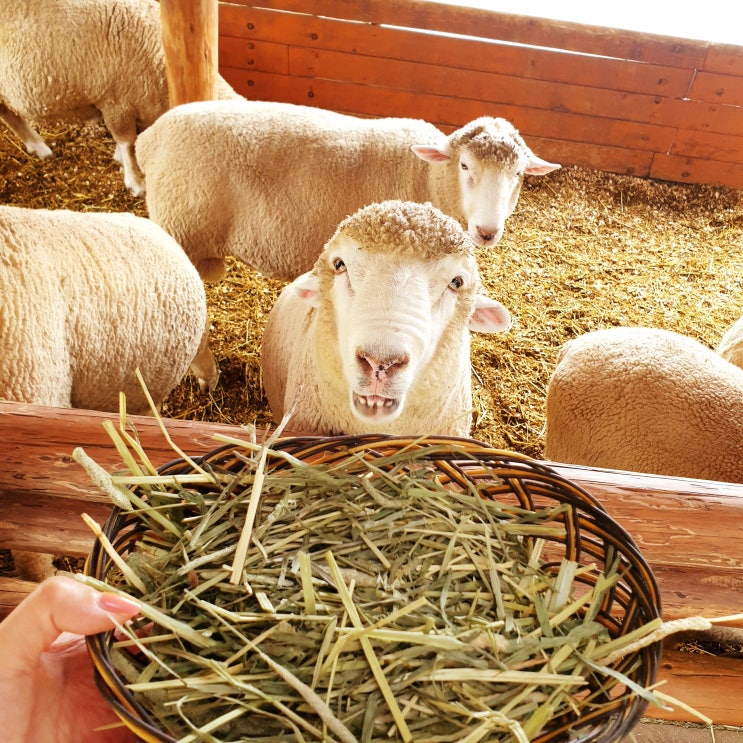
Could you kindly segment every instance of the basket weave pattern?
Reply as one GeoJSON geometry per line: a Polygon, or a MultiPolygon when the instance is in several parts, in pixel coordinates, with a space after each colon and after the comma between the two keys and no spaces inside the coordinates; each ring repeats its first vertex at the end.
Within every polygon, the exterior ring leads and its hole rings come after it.
{"type": "MultiPolygon", "coordinates": [[[[619,564],[620,581],[606,595],[597,620],[607,627],[612,637],[623,636],[660,616],[660,602],[657,585],[650,569],[628,534],[613,520],[592,496],[542,463],[520,455],[490,448],[473,440],[430,437],[420,440],[391,436],[369,435],[322,438],[303,437],[280,440],[274,447],[305,462],[331,464],[347,459],[351,453],[373,461],[408,447],[423,448],[425,462],[450,490],[476,492],[482,497],[533,511],[564,504],[550,526],[558,526],[559,536],[549,537],[549,557],[556,573],[563,558],[594,568],[581,573],[579,580],[589,586],[602,576],[609,565],[619,564]]],[[[603,699],[601,705],[585,705],[578,714],[554,718],[535,740],[539,743],[577,741],[604,743],[621,740],[640,717],[647,702],[629,690],[621,682],[603,681],[600,689],[591,690],[603,699]]],[[[144,741],[175,741],[171,735],[161,729],[127,688],[114,668],[111,657],[112,632],[90,637],[88,643],[99,687],[126,725],[144,741]]],[[[647,688],[653,684],[661,652],[660,642],[627,654],[613,667],[636,684],[647,688]]],[[[114,509],[103,531],[121,555],[129,553],[141,536],[141,525],[130,512],[114,509]]],[[[226,472],[239,472],[245,465],[233,446],[221,447],[197,460],[200,466],[226,472]]],[[[104,582],[112,562],[97,542],[87,560],[86,573],[104,582]]],[[[162,475],[183,474],[193,470],[185,460],[176,460],[159,469],[162,475]]],[[[290,466],[282,459],[271,460],[270,469],[275,470],[290,466]]]]}

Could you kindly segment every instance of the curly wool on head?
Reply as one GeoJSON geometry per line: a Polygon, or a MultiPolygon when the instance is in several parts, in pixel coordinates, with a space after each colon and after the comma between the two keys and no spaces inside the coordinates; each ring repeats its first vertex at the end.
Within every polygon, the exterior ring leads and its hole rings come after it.
{"type": "Polygon", "coordinates": [[[348,217],[339,224],[336,235],[342,233],[359,243],[363,247],[372,239],[374,251],[380,253],[413,253],[427,259],[435,258],[447,254],[465,255],[474,253],[474,243],[456,220],[446,215],[430,203],[417,203],[389,200],[365,207],[348,217]]]}
{"type": "Polygon", "coordinates": [[[516,165],[519,161],[528,162],[531,152],[516,128],[508,121],[502,118],[481,117],[469,123],[450,136],[449,144],[456,149],[467,148],[477,159],[488,160],[493,159],[512,166],[516,165]]]}

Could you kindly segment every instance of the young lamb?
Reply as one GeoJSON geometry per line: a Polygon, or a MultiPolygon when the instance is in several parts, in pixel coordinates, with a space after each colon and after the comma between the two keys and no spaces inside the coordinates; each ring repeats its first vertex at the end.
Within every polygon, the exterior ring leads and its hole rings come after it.
{"type": "Polygon", "coordinates": [[[224,257],[233,256],[266,275],[286,282],[311,269],[323,246],[343,218],[370,203],[393,199],[431,203],[464,224],[477,245],[492,246],[500,239],[505,222],[516,206],[524,174],[542,175],[561,167],[536,157],[513,126],[503,119],[482,117],[447,136],[431,124],[421,120],[392,118],[364,119],[317,108],[284,103],[242,100],[186,104],[172,109],[138,138],[136,156],[146,178],[148,215],[177,239],[206,281],[217,281],[225,271],[224,257]]]}
{"type": "Polygon", "coordinates": [[[262,376],[270,407],[277,422],[291,410],[290,428],[319,435],[368,433],[469,435],[471,420],[471,373],[468,329],[484,332],[506,331],[511,317],[501,304],[483,295],[472,241],[455,220],[430,205],[392,200],[367,206],[341,222],[312,269],[284,289],[268,316],[262,348],[262,376]]]}
{"type": "Polygon", "coordinates": [[[547,421],[545,455],[549,460],[597,467],[721,481],[743,482],[743,370],[700,343],[684,335],[661,329],[625,327],[594,331],[570,341],[561,349],[547,390],[546,413],[547,421]]]}
{"type": "MultiPolygon", "coordinates": [[[[116,143],[115,158],[123,166],[125,186],[137,197],[144,193],[144,182],[135,160],[134,147],[137,131],[149,126],[169,107],[164,53],[162,47],[159,3],[155,0],[4,0],[0,22],[0,119],[20,137],[29,152],[43,158],[52,156],[52,151],[29,122],[83,122],[101,116],[116,143]]],[[[218,82],[219,97],[239,97],[221,77],[218,82]]]]}
{"type": "MultiPolygon", "coordinates": [[[[57,407],[119,411],[119,391],[125,392],[128,413],[148,414],[149,406],[134,371],[138,367],[155,402],[158,406],[187,372],[191,363],[194,373],[208,385],[216,382],[217,368],[209,350],[201,346],[207,319],[206,299],[202,280],[180,247],[169,235],[149,220],[126,213],[82,213],[0,206],[0,395],[1,399],[57,407]]],[[[40,580],[50,571],[51,557],[42,560],[36,554],[28,565],[19,555],[16,563],[24,578],[40,580]]]]}

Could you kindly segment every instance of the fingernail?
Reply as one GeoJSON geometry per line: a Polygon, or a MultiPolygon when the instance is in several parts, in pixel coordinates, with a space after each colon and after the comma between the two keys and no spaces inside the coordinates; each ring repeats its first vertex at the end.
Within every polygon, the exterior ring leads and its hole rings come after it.
{"type": "Polygon", "coordinates": [[[138,613],[141,605],[134,599],[116,594],[110,593],[101,593],[98,599],[98,605],[102,610],[116,614],[126,615],[128,617],[138,613]]]}

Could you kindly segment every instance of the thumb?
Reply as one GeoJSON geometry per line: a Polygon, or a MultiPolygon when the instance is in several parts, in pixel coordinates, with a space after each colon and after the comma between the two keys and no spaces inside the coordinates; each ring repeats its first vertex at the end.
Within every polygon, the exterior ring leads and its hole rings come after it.
{"type": "Polygon", "coordinates": [[[19,668],[37,663],[39,657],[63,633],[67,632],[79,635],[88,635],[114,628],[117,621],[121,623],[138,614],[140,606],[136,600],[110,593],[102,593],[72,578],[64,576],[54,576],[39,584],[0,624],[0,648],[6,662],[3,666],[18,664],[19,668]]]}

